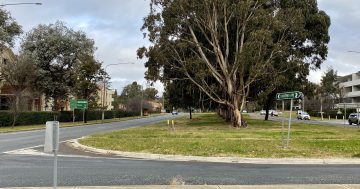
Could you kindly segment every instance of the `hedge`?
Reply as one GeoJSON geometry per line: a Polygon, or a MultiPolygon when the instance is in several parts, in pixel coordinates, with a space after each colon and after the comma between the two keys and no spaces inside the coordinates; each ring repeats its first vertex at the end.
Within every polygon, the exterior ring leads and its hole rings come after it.
{"type": "MultiPolygon", "coordinates": [[[[339,114],[338,115],[338,110],[332,110],[324,111],[323,116],[324,118],[328,118],[330,115],[330,119],[331,118],[335,119],[337,117],[338,119],[342,119],[345,113],[344,109],[340,109],[341,113],[339,114]]],[[[310,116],[319,117],[321,117],[321,115],[319,111],[310,111],[308,112],[310,116]]],[[[356,111],[356,109],[346,109],[346,120],[347,118],[351,113],[355,113],[356,111]]]]}
{"type": "MultiPolygon", "coordinates": [[[[18,115],[15,125],[29,125],[44,124],[49,121],[57,120],[61,122],[72,122],[73,120],[73,111],[63,111],[59,112],[23,112],[18,115]]],[[[139,116],[141,112],[128,112],[116,110],[117,111],[104,111],[104,118],[107,119],[117,118],[124,117],[139,116]]],[[[0,114],[0,126],[11,126],[13,121],[13,117],[10,112],[2,111],[0,114]]],[[[86,111],[86,116],[88,121],[95,120],[100,120],[102,117],[102,111],[86,111]]],[[[83,110],[75,110],[75,121],[83,121],[83,110]]]]}

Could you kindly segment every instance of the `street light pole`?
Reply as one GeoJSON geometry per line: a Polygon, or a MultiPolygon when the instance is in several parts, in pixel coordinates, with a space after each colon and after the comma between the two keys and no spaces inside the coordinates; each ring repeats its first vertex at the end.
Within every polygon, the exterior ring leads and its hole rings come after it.
{"type": "Polygon", "coordinates": [[[0,7],[8,6],[19,5],[42,5],[42,3],[10,3],[8,4],[0,4],[0,7]]]}
{"type": "MultiPolygon", "coordinates": [[[[106,89],[106,79],[104,74],[103,76],[103,91],[102,106],[102,122],[104,121],[105,115],[104,116],[105,112],[105,105],[106,89]]],[[[132,62],[128,62],[130,63],[118,63],[110,64],[106,65],[104,69],[104,70],[106,74],[106,71],[107,67],[112,66],[118,65],[129,64],[135,64],[132,62]]]]}

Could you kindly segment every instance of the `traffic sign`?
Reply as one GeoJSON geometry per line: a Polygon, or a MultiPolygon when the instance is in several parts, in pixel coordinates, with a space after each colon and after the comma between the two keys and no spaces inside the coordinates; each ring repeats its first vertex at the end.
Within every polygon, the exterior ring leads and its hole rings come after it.
{"type": "Polygon", "coordinates": [[[298,99],[303,97],[303,93],[298,91],[292,91],[294,92],[290,92],[278,93],[276,95],[276,99],[279,100],[285,100],[298,99]]]}
{"type": "Polygon", "coordinates": [[[87,109],[88,107],[88,102],[87,100],[79,99],[77,100],[70,100],[70,107],[72,110],[77,109],[87,109]]]}

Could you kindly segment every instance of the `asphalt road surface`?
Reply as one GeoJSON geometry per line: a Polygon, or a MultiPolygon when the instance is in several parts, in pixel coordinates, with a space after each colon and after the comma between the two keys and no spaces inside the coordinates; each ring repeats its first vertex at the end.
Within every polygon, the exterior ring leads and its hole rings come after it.
{"type": "MultiPolygon", "coordinates": [[[[72,155],[67,152],[67,157],[59,156],[58,167],[58,182],[60,186],[86,186],[125,185],[138,185],[147,184],[156,185],[169,184],[171,179],[175,177],[187,184],[225,184],[260,184],[360,184],[360,165],[266,165],[188,162],[151,161],[143,160],[103,157],[81,156],[76,154],[72,155]]],[[[44,141],[44,130],[6,134],[0,134],[0,187],[47,186],[52,186],[52,176],[53,158],[45,156],[25,155],[11,155],[3,152],[34,146],[42,145],[44,141]]],[[[80,127],[67,128],[61,129],[60,137],[62,141],[75,138],[94,133],[121,129],[153,123],[168,119],[171,115],[134,120],[80,127]]]]}

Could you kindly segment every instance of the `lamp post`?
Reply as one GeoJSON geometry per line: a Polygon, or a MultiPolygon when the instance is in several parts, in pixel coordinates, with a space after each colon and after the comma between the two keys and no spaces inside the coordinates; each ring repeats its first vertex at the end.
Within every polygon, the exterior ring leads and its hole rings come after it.
{"type": "MultiPolygon", "coordinates": [[[[106,94],[106,79],[104,74],[103,77],[103,91],[102,106],[102,123],[104,120],[105,104],[106,100],[105,102],[106,94]]],[[[128,62],[130,63],[118,63],[110,64],[106,65],[104,69],[104,70],[106,74],[106,69],[110,66],[120,65],[127,64],[135,64],[132,62],[128,62]]]]}
{"type": "Polygon", "coordinates": [[[143,86],[145,82],[146,87],[147,85],[146,86],[147,82],[148,81],[144,81],[143,83],[142,81],[141,88],[142,95],[141,98],[141,103],[140,114],[142,118],[143,114],[143,99],[144,93],[143,86]]]}
{"type": "Polygon", "coordinates": [[[0,7],[8,6],[21,5],[42,5],[42,3],[9,3],[7,4],[0,4],[0,7]]]}

